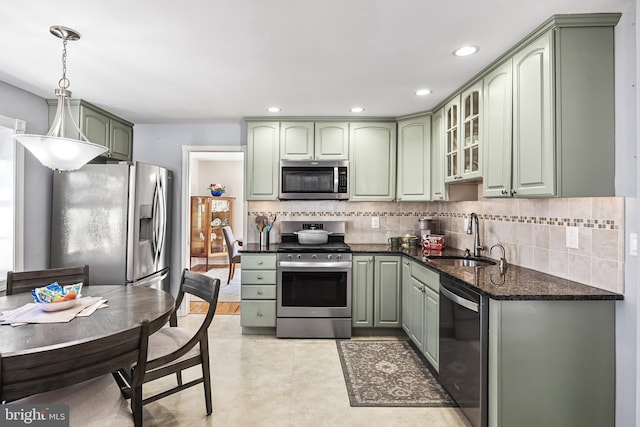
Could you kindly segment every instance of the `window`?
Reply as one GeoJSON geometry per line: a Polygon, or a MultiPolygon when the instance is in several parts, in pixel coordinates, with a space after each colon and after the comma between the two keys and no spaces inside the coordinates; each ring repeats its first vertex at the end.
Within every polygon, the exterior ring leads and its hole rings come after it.
{"type": "Polygon", "coordinates": [[[23,179],[24,151],[21,145],[12,138],[12,134],[24,132],[25,125],[23,121],[0,116],[0,183],[0,224],[4,224],[0,229],[0,291],[4,291],[6,287],[6,272],[14,270],[22,270],[23,264],[23,219],[23,190],[24,184],[23,179]]]}

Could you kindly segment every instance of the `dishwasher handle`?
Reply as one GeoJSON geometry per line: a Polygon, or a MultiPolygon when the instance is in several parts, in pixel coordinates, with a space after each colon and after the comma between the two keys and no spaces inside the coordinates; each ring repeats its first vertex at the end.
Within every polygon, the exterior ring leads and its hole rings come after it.
{"type": "Polygon", "coordinates": [[[473,311],[477,313],[479,312],[479,307],[478,303],[468,300],[458,295],[457,295],[450,291],[441,284],[440,289],[441,294],[448,298],[453,302],[461,306],[473,311]]]}

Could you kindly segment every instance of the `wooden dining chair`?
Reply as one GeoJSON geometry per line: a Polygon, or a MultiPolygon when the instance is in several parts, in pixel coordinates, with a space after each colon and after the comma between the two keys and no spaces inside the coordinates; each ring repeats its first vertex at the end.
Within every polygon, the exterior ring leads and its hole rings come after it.
{"type": "Polygon", "coordinates": [[[121,425],[133,422],[135,426],[142,426],[142,386],[147,355],[149,331],[149,321],[145,320],[136,326],[99,339],[77,343],[67,346],[55,345],[44,351],[40,349],[29,354],[22,351],[15,354],[0,354],[0,401],[8,404],[68,404],[70,409],[70,426],[103,425],[121,425]],[[111,373],[133,363],[140,368],[133,371],[131,413],[126,408],[126,402],[122,397],[119,387],[111,373]],[[129,418],[123,418],[122,408],[125,408],[129,418]]]}
{"type": "Polygon", "coordinates": [[[238,246],[242,246],[242,241],[236,240],[233,234],[232,230],[230,226],[224,226],[222,229],[227,249],[229,266],[229,271],[227,284],[229,284],[234,275],[235,271],[235,265],[241,262],[241,256],[239,252],[238,246]]]}
{"type": "Polygon", "coordinates": [[[52,269],[17,272],[11,271],[7,272],[6,289],[6,294],[11,295],[30,291],[36,287],[40,287],[48,285],[56,281],[62,286],[82,282],[84,287],[89,286],[89,266],[85,265],[78,267],[52,268],[52,269]]]}
{"type": "MultiPolygon", "coordinates": [[[[169,326],[161,329],[149,337],[149,349],[144,378],[144,383],[175,374],[177,379],[177,386],[173,387],[142,400],[143,405],[150,403],[198,384],[203,383],[207,415],[212,414],[211,386],[208,341],[207,332],[215,313],[220,286],[220,279],[215,279],[184,269],[182,275],[180,289],[176,299],[175,307],[179,307],[185,294],[194,295],[209,303],[209,308],[200,326],[195,332],[191,329],[178,327],[177,320],[177,313],[175,309],[170,318],[169,326]],[[186,383],[182,382],[182,370],[200,365],[202,370],[202,376],[186,383]]],[[[131,396],[132,392],[131,386],[136,366],[133,366],[133,374],[131,369],[120,371],[123,381],[121,382],[123,394],[127,397],[131,396]]]]}

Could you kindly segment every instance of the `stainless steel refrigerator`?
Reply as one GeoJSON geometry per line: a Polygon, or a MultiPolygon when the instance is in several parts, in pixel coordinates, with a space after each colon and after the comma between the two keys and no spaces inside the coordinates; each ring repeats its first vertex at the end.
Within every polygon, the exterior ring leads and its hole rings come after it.
{"type": "Polygon", "coordinates": [[[76,171],[64,172],[54,172],[52,207],[51,244],[51,268],[89,264],[90,269],[90,284],[149,286],[169,291],[169,285],[172,178],[172,172],[160,167],[138,162],[121,162],[108,164],[89,164],[76,171]]]}

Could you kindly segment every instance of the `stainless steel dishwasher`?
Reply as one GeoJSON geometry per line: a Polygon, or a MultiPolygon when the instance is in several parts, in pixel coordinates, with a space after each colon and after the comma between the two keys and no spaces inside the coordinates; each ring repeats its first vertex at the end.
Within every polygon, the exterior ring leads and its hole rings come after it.
{"type": "Polygon", "coordinates": [[[466,286],[457,283],[441,274],[440,284],[439,339],[439,379],[444,387],[454,399],[472,424],[476,427],[485,427],[489,424],[487,414],[488,408],[487,402],[488,386],[487,379],[488,357],[488,298],[466,286]]]}

